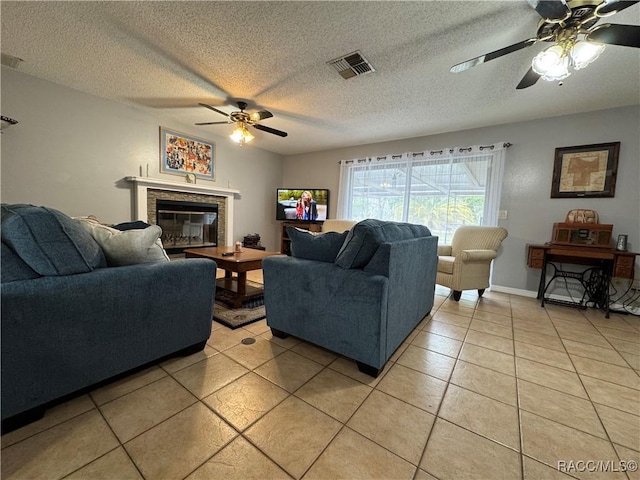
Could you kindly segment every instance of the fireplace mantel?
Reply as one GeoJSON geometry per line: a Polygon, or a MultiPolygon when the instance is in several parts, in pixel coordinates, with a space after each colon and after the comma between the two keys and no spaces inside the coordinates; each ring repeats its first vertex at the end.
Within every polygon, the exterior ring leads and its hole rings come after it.
{"type": "Polygon", "coordinates": [[[147,200],[147,189],[151,189],[200,194],[221,197],[225,197],[226,219],[225,231],[226,245],[233,245],[233,210],[234,198],[240,197],[240,191],[236,189],[205,185],[182,183],[147,177],[127,176],[125,180],[134,184],[135,188],[135,212],[137,220],[148,221],[147,200]]]}

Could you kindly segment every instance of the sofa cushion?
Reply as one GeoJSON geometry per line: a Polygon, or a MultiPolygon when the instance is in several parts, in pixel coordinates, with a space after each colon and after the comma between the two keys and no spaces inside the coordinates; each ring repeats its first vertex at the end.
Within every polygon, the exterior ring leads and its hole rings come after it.
{"type": "Polygon", "coordinates": [[[294,227],[287,227],[287,233],[291,241],[291,253],[293,257],[326,262],[333,263],[345,240],[348,232],[339,233],[337,232],[315,233],[294,227]]]}
{"type": "Polygon", "coordinates": [[[153,263],[170,261],[162,245],[160,238],[162,231],[158,225],[151,225],[143,229],[134,229],[123,231],[101,224],[94,220],[86,218],[80,218],[75,220],[92,236],[102,249],[107,260],[108,266],[122,266],[145,263],[153,263]]]}
{"type": "Polygon", "coordinates": [[[2,283],[38,278],[41,276],[32,269],[6,244],[2,241],[1,250],[1,266],[0,270],[2,283]]]}
{"type": "Polygon", "coordinates": [[[82,229],[73,219],[55,209],[30,205],[12,205],[4,204],[2,208],[2,240],[32,269],[38,274],[45,276],[67,275],[86,273],[98,268],[106,266],[105,258],[100,247],[87,232],[82,229]]]}
{"type": "Polygon", "coordinates": [[[337,265],[343,268],[363,268],[372,258],[381,243],[405,240],[413,238],[431,236],[431,232],[426,226],[414,224],[367,219],[358,223],[349,231],[346,239],[335,261],[337,265]]]}

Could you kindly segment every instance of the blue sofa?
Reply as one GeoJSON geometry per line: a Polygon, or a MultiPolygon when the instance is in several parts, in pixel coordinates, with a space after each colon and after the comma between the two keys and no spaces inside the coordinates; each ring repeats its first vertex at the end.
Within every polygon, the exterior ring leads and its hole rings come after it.
{"type": "Polygon", "coordinates": [[[282,337],[292,335],[355,360],[360,370],[374,377],[378,375],[390,357],[422,319],[429,314],[433,306],[437,265],[437,239],[425,226],[368,219],[358,223],[348,232],[341,233],[331,232],[318,235],[288,226],[292,256],[272,256],[263,260],[265,299],[267,322],[275,336],[282,337]]]}
{"type": "MultiPolygon", "coordinates": [[[[216,270],[215,262],[204,259],[153,262],[111,267],[99,244],[79,221],[50,208],[21,205],[2,205],[1,376],[1,403],[3,433],[40,417],[51,403],[116,376],[175,354],[188,354],[202,349],[211,332],[216,270]]],[[[134,238],[139,247],[141,237],[155,236],[154,227],[148,232],[141,230],[121,233],[134,238]]]]}

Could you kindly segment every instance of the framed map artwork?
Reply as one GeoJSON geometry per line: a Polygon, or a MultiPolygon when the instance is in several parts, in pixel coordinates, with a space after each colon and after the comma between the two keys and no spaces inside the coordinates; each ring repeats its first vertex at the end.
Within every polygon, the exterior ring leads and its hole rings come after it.
{"type": "Polygon", "coordinates": [[[617,171],[620,142],[607,143],[569,147],[556,148],[554,168],[551,192],[551,198],[604,197],[614,197],[617,171]]]}
{"type": "Polygon", "coordinates": [[[189,135],[160,127],[160,169],[161,173],[169,173],[199,177],[211,180],[215,180],[214,164],[214,157],[215,143],[189,135]]]}

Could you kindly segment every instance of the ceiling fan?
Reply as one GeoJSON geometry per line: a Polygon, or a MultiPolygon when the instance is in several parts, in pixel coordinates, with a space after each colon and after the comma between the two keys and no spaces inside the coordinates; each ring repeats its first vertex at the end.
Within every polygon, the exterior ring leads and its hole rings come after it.
{"type": "Polygon", "coordinates": [[[288,135],[286,132],[275,129],[256,123],[274,116],[271,112],[264,110],[251,113],[245,112],[247,107],[247,103],[243,101],[236,102],[240,110],[228,114],[210,105],[203,103],[198,104],[228,118],[228,121],[206,122],[195,123],[195,125],[204,125],[227,124],[235,123],[236,127],[230,137],[234,141],[242,145],[252,140],[254,137],[246,127],[249,126],[265,132],[284,137],[288,135]]]}
{"type": "Polygon", "coordinates": [[[582,69],[595,60],[604,49],[606,44],[640,48],[640,26],[613,24],[595,25],[602,18],[608,17],[637,3],[639,1],[595,0],[526,0],[529,4],[542,18],[539,24],[536,36],[501,49],[471,59],[451,67],[451,73],[458,73],[478,65],[530,46],[542,41],[555,43],[534,57],[530,68],[516,88],[523,89],[534,85],[541,76],[544,80],[553,81],[561,80],[570,75],[570,68],[576,70],[582,69]]]}

